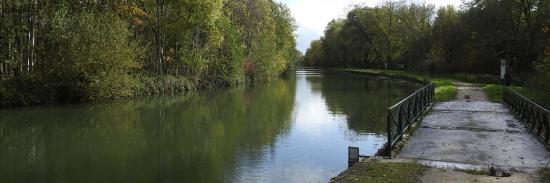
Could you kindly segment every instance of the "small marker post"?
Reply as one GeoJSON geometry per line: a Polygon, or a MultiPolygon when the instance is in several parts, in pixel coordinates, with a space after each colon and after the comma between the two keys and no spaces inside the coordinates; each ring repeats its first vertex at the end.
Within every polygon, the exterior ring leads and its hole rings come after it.
{"type": "Polygon", "coordinates": [[[353,147],[349,146],[348,149],[348,168],[359,162],[359,147],[353,147]]]}

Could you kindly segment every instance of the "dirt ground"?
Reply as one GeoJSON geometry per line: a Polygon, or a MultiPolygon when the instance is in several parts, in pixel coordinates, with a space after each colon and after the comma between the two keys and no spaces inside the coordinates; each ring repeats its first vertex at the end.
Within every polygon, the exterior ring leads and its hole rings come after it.
{"type": "Polygon", "coordinates": [[[454,82],[458,89],[457,98],[460,101],[468,101],[466,102],[475,101],[488,101],[488,99],[487,95],[483,92],[482,88],[477,85],[469,83],[459,82],[454,82]]]}
{"type": "Polygon", "coordinates": [[[423,173],[419,180],[423,183],[443,183],[441,182],[450,183],[463,183],[467,182],[480,183],[531,183],[542,182],[538,176],[530,174],[520,173],[515,173],[509,177],[496,177],[485,175],[480,175],[470,174],[465,172],[453,170],[448,170],[435,168],[431,168],[423,173]]]}

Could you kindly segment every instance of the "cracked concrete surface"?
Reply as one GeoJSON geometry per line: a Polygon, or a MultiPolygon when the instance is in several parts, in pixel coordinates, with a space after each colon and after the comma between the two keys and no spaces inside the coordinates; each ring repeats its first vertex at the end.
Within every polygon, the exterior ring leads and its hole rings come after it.
{"type": "MultiPolygon", "coordinates": [[[[472,165],[469,167],[495,167],[522,172],[513,174],[511,178],[489,179],[481,177],[469,177],[473,181],[488,180],[500,182],[532,182],[528,175],[543,167],[550,167],[550,152],[524,125],[513,116],[503,104],[488,102],[486,96],[478,86],[458,82],[459,88],[457,96],[458,100],[436,104],[430,113],[425,117],[416,131],[401,151],[397,158],[418,160],[428,162],[441,162],[450,166],[457,165],[472,165]]],[[[438,174],[430,171],[426,176],[431,176],[430,180],[446,182],[461,173],[447,176],[433,176],[438,174]]],[[[469,178],[457,182],[471,182],[469,178]]]]}

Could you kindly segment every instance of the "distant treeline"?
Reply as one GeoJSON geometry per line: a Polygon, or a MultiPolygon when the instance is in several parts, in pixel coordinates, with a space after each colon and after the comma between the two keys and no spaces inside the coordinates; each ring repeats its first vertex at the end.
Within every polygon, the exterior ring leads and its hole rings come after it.
{"type": "Polygon", "coordinates": [[[507,58],[510,62],[512,77],[523,84],[547,90],[546,96],[550,96],[550,40],[550,0],[476,0],[467,2],[461,9],[450,6],[436,10],[433,5],[417,4],[405,2],[388,2],[381,6],[375,7],[369,7],[357,6],[349,12],[344,19],[334,20],[328,24],[323,38],[312,42],[304,57],[303,64],[308,65],[335,67],[381,68],[400,69],[423,72],[448,73],[473,73],[498,74],[500,70],[500,58],[507,58]]]}
{"type": "Polygon", "coordinates": [[[31,0],[0,0],[0,106],[73,101],[99,100],[162,93],[178,92],[201,86],[224,86],[238,84],[251,80],[264,80],[272,78],[289,69],[297,58],[298,52],[295,48],[294,23],[288,8],[271,0],[65,0],[53,1],[31,0]]]}

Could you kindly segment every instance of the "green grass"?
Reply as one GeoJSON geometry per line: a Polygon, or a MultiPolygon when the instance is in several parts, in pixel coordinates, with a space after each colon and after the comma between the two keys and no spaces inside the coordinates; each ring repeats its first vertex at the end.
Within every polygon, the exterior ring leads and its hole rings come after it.
{"type": "MultiPolygon", "coordinates": [[[[548,100],[545,96],[543,92],[523,87],[511,86],[510,88],[515,91],[527,98],[543,106],[544,107],[549,108],[550,106],[549,102],[546,100],[548,100]]],[[[486,93],[490,101],[495,102],[502,102],[502,98],[503,93],[502,86],[493,84],[488,84],[483,87],[484,92],[486,93]]]]}
{"type": "Polygon", "coordinates": [[[445,79],[434,79],[435,85],[436,85],[435,92],[435,100],[439,102],[449,101],[452,100],[456,99],[457,94],[458,90],[456,86],[453,84],[451,80],[445,79]]]}
{"type": "Polygon", "coordinates": [[[437,77],[431,77],[427,75],[418,73],[414,73],[402,71],[391,70],[369,69],[343,69],[344,71],[348,71],[368,74],[385,76],[390,77],[402,79],[411,80],[419,82],[423,82],[427,83],[427,82],[431,81],[435,82],[436,86],[435,91],[435,100],[438,102],[443,102],[452,100],[456,99],[456,97],[458,90],[456,86],[452,83],[454,80],[449,78],[436,76],[437,77]]]}
{"type": "Polygon", "coordinates": [[[483,86],[483,90],[486,94],[489,100],[493,102],[502,102],[502,86],[493,84],[491,84],[483,86]]]}
{"type": "Polygon", "coordinates": [[[541,176],[543,183],[550,183],[550,168],[544,168],[539,171],[539,175],[541,176]]]}
{"type": "Polygon", "coordinates": [[[399,182],[401,183],[416,182],[420,181],[418,179],[426,169],[428,168],[422,165],[414,163],[384,163],[377,161],[372,161],[365,163],[359,163],[350,168],[344,172],[339,176],[330,181],[336,183],[344,182],[349,183],[368,183],[372,182],[381,183],[392,183],[399,182]]]}

